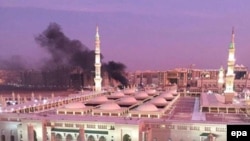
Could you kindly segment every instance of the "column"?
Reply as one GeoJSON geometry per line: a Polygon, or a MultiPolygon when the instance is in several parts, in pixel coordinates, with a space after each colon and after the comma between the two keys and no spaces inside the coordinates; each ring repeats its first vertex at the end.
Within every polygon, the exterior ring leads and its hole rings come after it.
{"type": "Polygon", "coordinates": [[[19,94],[17,96],[17,100],[18,104],[21,104],[21,98],[19,94]]]}
{"type": "Polygon", "coordinates": [[[80,127],[79,131],[79,135],[80,141],[85,141],[85,134],[84,127],[80,127]]]}
{"type": "Polygon", "coordinates": [[[16,93],[12,92],[12,101],[15,101],[15,94],[16,93]]]}
{"type": "Polygon", "coordinates": [[[32,125],[30,124],[27,126],[28,130],[28,141],[34,141],[34,130],[32,125]]]}
{"type": "Polygon", "coordinates": [[[55,141],[55,133],[51,133],[51,141],[55,141]]]}
{"type": "Polygon", "coordinates": [[[32,91],[31,97],[31,101],[34,101],[35,100],[34,93],[32,91]]]}

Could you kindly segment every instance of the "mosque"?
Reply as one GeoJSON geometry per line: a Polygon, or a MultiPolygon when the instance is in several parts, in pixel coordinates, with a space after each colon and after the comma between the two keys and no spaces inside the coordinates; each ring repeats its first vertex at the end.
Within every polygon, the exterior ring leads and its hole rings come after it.
{"type": "Polygon", "coordinates": [[[206,92],[199,92],[199,96],[192,96],[191,91],[179,91],[178,85],[174,84],[166,86],[160,89],[153,87],[148,87],[141,91],[133,87],[114,92],[104,91],[102,86],[100,52],[100,39],[98,27],[97,26],[95,40],[95,91],[82,91],[70,94],[66,97],[52,95],[46,98],[32,94],[29,100],[19,95],[12,94],[10,97],[0,96],[1,107],[0,112],[0,141],[167,141],[225,141],[227,134],[227,124],[249,124],[250,119],[248,112],[247,100],[242,98],[239,103],[235,102],[234,79],[235,54],[234,35],[234,30],[232,34],[232,40],[229,49],[229,55],[227,72],[225,78],[223,69],[220,69],[218,84],[221,88],[225,83],[225,88],[217,94],[206,92]],[[11,99],[17,101],[17,104],[7,106],[5,101],[11,99]]]}

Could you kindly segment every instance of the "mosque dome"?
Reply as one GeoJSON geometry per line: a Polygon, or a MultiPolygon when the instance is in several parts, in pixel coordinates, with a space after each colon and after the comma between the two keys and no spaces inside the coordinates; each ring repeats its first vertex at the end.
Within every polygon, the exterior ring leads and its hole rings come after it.
{"type": "Polygon", "coordinates": [[[155,105],[166,105],[167,103],[167,101],[162,97],[157,97],[155,98],[151,100],[150,99],[150,103],[154,104],[155,105]]]}
{"type": "Polygon", "coordinates": [[[112,102],[108,102],[100,105],[100,109],[105,110],[117,110],[122,108],[116,103],[112,102]]]}
{"type": "Polygon", "coordinates": [[[93,98],[87,103],[103,103],[108,101],[107,97],[105,96],[99,96],[94,98],[93,98]]]}
{"type": "Polygon", "coordinates": [[[114,92],[116,93],[112,93],[110,96],[110,97],[119,98],[120,98],[124,96],[124,93],[122,92],[114,92]]]}
{"type": "Polygon", "coordinates": [[[121,98],[119,103],[123,103],[126,104],[124,103],[129,104],[133,104],[137,103],[137,101],[134,97],[130,96],[125,97],[121,98]]]}
{"type": "Polygon", "coordinates": [[[85,108],[85,105],[81,102],[77,102],[75,103],[71,103],[64,106],[65,108],[70,109],[81,109],[85,108]]]}
{"type": "Polygon", "coordinates": [[[134,94],[136,90],[134,89],[126,89],[122,92],[124,92],[124,94],[134,94]]]}
{"type": "Polygon", "coordinates": [[[148,97],[148,94],[146,92],[142,91],[137,93],[136,93],[134,97],[137,99],[144,99],[148,97]]]}
{"type": "Polygon", "coordinates": [[[145,103],[147,104],[143,104],[136,108],[136,110],[141,111],[150,112],[154,111],[158,111],[157,107],[154,105],[150,103],[145,103]]]}
{"type": "Polygon", "coordinates": [[[171,93],[167,92],[168,93],[164,93],[160,95],[162,97],[166,99],[167,100],[173,100],[174,98],[174,97],[171,93]]]}
{"type": "Polygon", "coordinates": [[[150,89],[145,91],[150,95],[156,94],[156,90],[154,89],[150,89]]]}

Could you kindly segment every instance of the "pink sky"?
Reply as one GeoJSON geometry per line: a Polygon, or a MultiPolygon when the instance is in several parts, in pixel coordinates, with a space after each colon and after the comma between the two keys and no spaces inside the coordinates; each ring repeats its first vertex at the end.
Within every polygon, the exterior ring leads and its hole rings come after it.
{"type": "Polygon", "coordinates": [[[103,1],[97,0],[76,0],[72,1],[64,0],[41,0],[37,1],[29,0],[22,1],[6,0],[0,0],[0,58],[7,58],[13,55],[23,55],[31,65],[48,56],[34,41],[34,37],[42,32],[52,22],[58,23],[62,28],[65,34],[72,39],[77,39],[89,47],[90,49],[94,49],[94,45],[95,25],[99,25],[101,40],[101,49],[104,56],[104,61],[110,61],[112,60],[124,63],[130,71],[139,70],[164,70],[179,67],[187,67],[191,64],[195,64],[196,68],[205,68],[218,69],[222,66],[226,67],[228,49],[231,37],[231,30],[233,25],[235,27],[236,37],[236,63],[250,66],[248,59],[249,46],[250,42],[250,17],[250,9],[248,8],[250,1],[246,0],[237,1],[231,0],[212,0],[208,1],[192,0],[159,0],[155,1],[149,0],[107,0],[103,1]]]}

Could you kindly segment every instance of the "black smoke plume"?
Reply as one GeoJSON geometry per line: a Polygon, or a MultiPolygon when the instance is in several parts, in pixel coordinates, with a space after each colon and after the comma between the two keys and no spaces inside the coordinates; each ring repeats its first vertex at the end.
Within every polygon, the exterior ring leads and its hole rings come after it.
{"type": "Polygon", "coordinates": [[[55,23],[51,23],[45,31],[41,34],[35,38],[36,42],[47,51],[48,51],[51,56],[51,59],[46,62],[45,68],[52,68],[60,66],[69,67],[73,67],[78,66],[82,67],[85,71],[89,71],[93,69],[94,59],[94,55],[93,51],[90,50],[83,44],[78,40],[72,40],[67,37],[62,31],[60,26],[59,25],[55,23]]]}
{"type": "Polygon", "coordinates": [[[103,66],[104,72],[105,70],[108,74],[110,80],[111,78],[120,82],[123,86],[127,87],[128,85],[128,81],[125,75],[125,71],[126,67],[125,65],[119,62],[109,61],[108,63],[104,63],[103,66]]]}
{"type": "MultiPolygon", "coordinates": [[[[95,51],[89,49],[83,44],[78,40],[72,40],[67,37],[62,31],[60,26],[59,25],[55,23],[51,23],[46,30],[41,33],[43,34],[41,34],[35,38],[36,42],[47,51],[51,55],[51,59],[47,61],[47,62],[44,68],[47,69],[54,69],[59,67],[57,66],[70,67],[78,67],[82,68],[85,74],[90,75],[88,76],[94,75],[95,51]]],[[[112,78],[120,82],[122,85],[127,86],[128,82],[124,74],[125,74],[125,70],[126,66],[125,65],[121,63],[117,63],[113,61],[111,61],[106,64],[105,62],[103,66],[103,71],[107,71],[109,78],[112,78]]],[[[102,54],[101,56],[101,60],[103,58],[102,54]]]]}
{"type": "Polygon", "coordinates": [[[27,67],[27,61],[26,63],[25,59],[18,55],[15,55],[11,56],[12,57],[5,59],[1,59],[0,57],[0,69],[9,70],[17,70],[15,71],[25,70],[27,67]]]}

